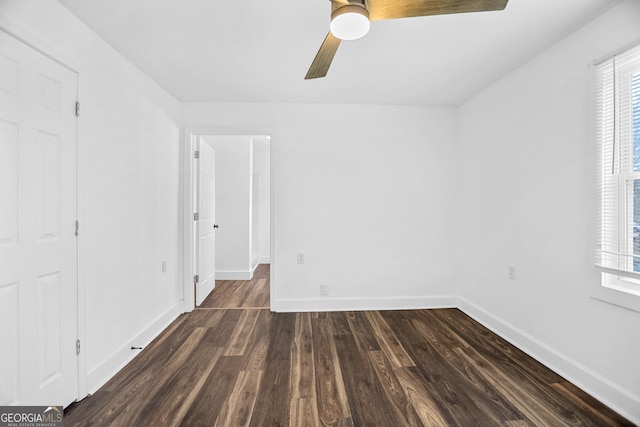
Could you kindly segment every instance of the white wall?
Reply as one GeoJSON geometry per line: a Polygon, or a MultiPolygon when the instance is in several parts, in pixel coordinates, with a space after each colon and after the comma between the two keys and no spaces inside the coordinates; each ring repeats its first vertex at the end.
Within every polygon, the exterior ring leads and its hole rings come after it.
{"type": "Polygon", "coordinates": [[[248,279],[251,273],[251,191],[252,181],[251,140],[250,136],[218,136],[209,135],[201,137],[216,151],[216,223],[220,226],[216,231],[216,280],[239,279],[248,279]]]}
{"type": "Polygon", "coordinates": [[[640,314],[590,298],[589,288],[600,279],[594,268],[595,216],[594,151],[589,132],[589,63],[640,39],[640,1],[628,0],[603,15],[481,93],[460,108],[459,119],[458,209],[460,213],[457,238],[459,266],[458,284],[464,310],[476,317],[638,423],[640,419],[640,372],[638,361],[640,350],[640,314]],[[516,265],[516,281],[508,279],[508,264],[516,265]]]}
{"type": "Polygon", "coordinates": [[[258,176],[258,185],[254,188],[254,192],[257,193],[257,199],[258,228],[257,239],[258,262],[265,264],[270,263],[270,147],[269,141],[265,136],[259,137],[257,136],[253,138],[254,146],[254,171],[258,176]]]}
{"type": "Polygon", "coordinates": [[[271,256],[274,285],[272,310],[324,310],[354,308],[424,307],[455,304],[452,290],[454,263],[452,256],[452,207],[454,168],[455,110],[446,108],[345,105],[229,104],[184,104],[186,126],[215,126],[253,133],[271,133],[272,200],[276,216],[274,240],[275,248],[271,256]],[[328,284],[330,291],[329,297],[320,297],[320,284],[328,284]],[[296,252],[304,252],[306,257],[304,266],[296,263],[296,252]]]}
{"type": "Polygon", "coordinates": [[[177,284],[180,278],[178,228],[179,196],[178,191],[179,125],[182,105],[113,50],[56,1],[0,0],[0,23],[79,71],[79,95],[82,113],[79,122],[79,185],[78,200],[81,225],[79,243],[81,298],[85,308],[80,317],[81,337],[83,341],[82,366],[88,372],[88,380],[81,375],[83,384],[93,391],[135,353],[129,348],[133,345],[143,345],[179,313],[177,284]],[[162,260],[167,262],[166,274],[161,271],[162,260]]]}

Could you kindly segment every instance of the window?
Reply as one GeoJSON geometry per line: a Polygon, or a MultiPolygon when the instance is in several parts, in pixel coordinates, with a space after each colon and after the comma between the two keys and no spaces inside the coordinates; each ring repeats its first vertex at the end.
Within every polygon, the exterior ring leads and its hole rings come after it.
{"type": "Polygon", "coordinates": [[[595,296],[640,311],[640,45],[597,64],[595,68],[596,140],[598,152],[598,185],[599,201],[598,220],[597,265],[601,273],[600,287],[608,289],[595,296]],[[603,298],[605,292],[612,298],[603,298]]]}

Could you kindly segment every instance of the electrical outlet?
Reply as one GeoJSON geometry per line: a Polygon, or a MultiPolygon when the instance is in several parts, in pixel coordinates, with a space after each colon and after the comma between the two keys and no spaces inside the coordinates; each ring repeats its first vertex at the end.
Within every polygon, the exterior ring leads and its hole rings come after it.
{"type": "Polygon", "coordinates": [[[323,296],[328,296],[329,294],[329,286],[325,284],[321,284],[323,285],[320,285],[320,295],[323,296]]]}
{"type": "Polygon", "coordinates": [[[298,252],[297,255],[297,263],[300,264],[304,264],[305,260],[305,256],[303,252],[298,252]]]}
{"type": "Polygon", "coordinates": [[[508,275],[509,279],[514,280],[516,280],[516,266],[514,265],[509,265],[508,275]]]}

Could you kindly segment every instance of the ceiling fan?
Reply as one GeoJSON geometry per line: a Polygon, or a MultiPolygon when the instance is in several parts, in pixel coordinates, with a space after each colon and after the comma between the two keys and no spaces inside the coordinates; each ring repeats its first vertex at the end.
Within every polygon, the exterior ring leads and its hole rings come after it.
{"type": "Polygon", "coordinates": [[[502,10],[506,7],[508,0],[330,0],[332,4],[331,22],[330,29],[307,74],[304,79],[313,79],[326,76],[328,70],[335,54],[342,40],[354,40],[362,37],[367,34],[371,21],[385,20],[410,17],[502,10]]]}

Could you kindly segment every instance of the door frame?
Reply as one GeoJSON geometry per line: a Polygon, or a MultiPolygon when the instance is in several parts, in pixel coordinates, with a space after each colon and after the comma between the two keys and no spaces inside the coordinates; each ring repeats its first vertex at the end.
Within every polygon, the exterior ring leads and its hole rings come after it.
{"type": "Polygon", "coordinates": [[[276,206],[275,202],[276,188],[274,153],[274,143],[276,139],[274,129],[262,127],[231,127],[209,126],[187,126],[184,130],[184,143],[181,151],[182,161],[182,208],[181,219],[182,226],[183,278],[182,289],[180,299],[182,303],[182,311],[186,313],[195,309],[194,284],[193,280],[195,273],[195,225],[193,219],[194,209],[195,171],[197,170],[193,153],[196,148],[196,137],[201,136],[218,136],[267,135],[271,137],[269,147],[270,176],[270,309],[273,311],[277,291],[276,280],[276,268],[277,264],[276,255],[276,206]]]}
{"type": "MultiPolygon", "coordinates": [[[[77,273],[76,294],[77,298],[76,307],[77,338],[82,344],[82,351],[78,354],[77,365],[77,402],[89,395],[86,350],[87,337],[86,328],[86,289],[85,270],[82,263],[82,249],[84,245],[83,233],[81,231],[76,238],[76,265],[77,273]]],[[[25,27],[0,15],[0,29],[77,75],[77,102],[81,101],[80,83],[81,79],[78,63],[60,51],[47,41],[36,35],[25,27]]],[[[80,125],[80,117],[76,117],[76,220],[82,222],[82,214],[83,210],[80,198],[80,125]]]]}

